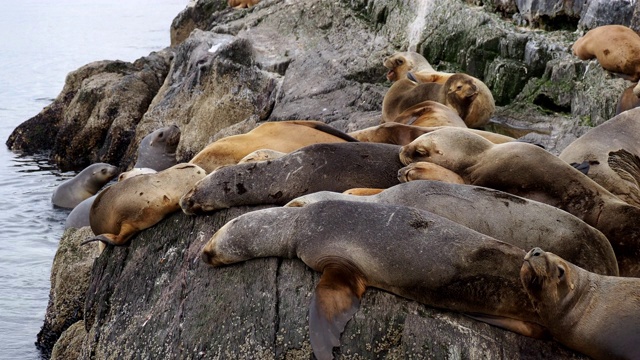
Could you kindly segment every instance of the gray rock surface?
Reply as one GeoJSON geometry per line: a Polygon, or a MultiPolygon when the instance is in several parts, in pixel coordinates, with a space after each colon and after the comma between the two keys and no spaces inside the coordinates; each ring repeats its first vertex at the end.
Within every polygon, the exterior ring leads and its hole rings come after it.
{"type": "MultiPolygon", "coordinates": [[[[6,143],[11,149],[28,153],[51,149],[52,159],[63,169],[78,169],[98,160],[126,168],[133,164],[138,142],[152,130],[176,123],[182,130],[177,161],[188,160],[210,141],[250,130],[261,122],[289,119],[318,119],[348,132],[380,123],[381,100],[389,86],[381,62],[385,56],[414,47],[439,70],[467,72],[487,82],[499,106],[488,129],[527,138],[556,153],[589,128],[612,117],[620,92],[630,84],[607,74],[596,61],[581,61],[570,54],[570,47],[577,37],[578,20],[571,20],[572,28],[561,32],[518,27],[510,18],[513,3],[507,0],[470,1],[478,7],[456,0],[430,1],[378,0],[265,0],[249,10],[227,9],[225,0],[200,0],[177,16],[171,27],[171,47],[132,63],[109,61],[92,63],[68,75],[66,87],[52,104],[17,128],[6,143]]],[[[297,260],[264,259],[221,269],[208,268],[197,259],[203,242],[227,220],[249,209],[234,208],[207,216],[190,218],[178,213],[136,236],[129,247],[107,249],[95,262],[83,311],[72,301],[66,310],[51,305],[42,332],[45,354],[64,330],[75,324],[61,337],[66,345],[57,345],[55,355],[64,359],[67,347],[82,358],[310,358],[306,314],[309,297],[318,276],[297,260]]],[[[342,358],[581,358],[555,343],[528,339],[457,315],[427,308],[377,290],[368,290],[362,307],[344,332],[339,353],[342,358]]],[[[68,277],[89,277],[89,269],[73,270],[74,262],[92,261],[88,257],[66,262],[68,277]]],[[[583,10],[562,9],[582,16],[584,7],[596,6],[589,24],[598,22],[600,1],[583,2],[583,10]]],[[[52,278],[51,304],[58,302],[59,278],[52,278]]],[[[609,19],[626,16],[626,11],[611,5],[609,19]]]]}

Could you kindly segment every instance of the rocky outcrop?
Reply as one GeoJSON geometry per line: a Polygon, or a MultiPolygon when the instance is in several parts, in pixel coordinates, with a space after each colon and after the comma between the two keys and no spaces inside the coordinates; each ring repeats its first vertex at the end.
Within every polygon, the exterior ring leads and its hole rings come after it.
{"type": "MultiPolygon", "coordinates": [[[[109,61],[90,64],[68,75],[67,84],[54,103],[16,129],[7,143],[14,150],[28,152],[48,150],[62,169],[79,168],[96,161],[109,162],[124,168],[133,164],[137,144],[150,130],[176,123],[182,131],[177,160],[186,161],[212,140],[250,130],[262,122],[290,119],[318,119],[345,131],[355,130],[379,123],[383,96],[389,86],[381,60],[392,52],[415,48],[440,70],[465,72],[484,80],[500,105],[488,128],[536,142],[556,153],[591,126],[611,118],[620,92],[630,84],[607,74],[596,61],[581,61],[569,54],[578,22],[568,31],[547,31],[518,27],[505,15],[514,10],[508,1],[473,1],[478,7],[459,1],[341,0],[265,0],[249,10],[227,9],[223,0],[196,1],[174,20],[171,30],[172,47],[131,63],[109,61]],[[486,11],[492,7],[501,15],[486,11]]],[[[45,354],[59,336],[53,357],[108,358],[223,358],[310,358],[306,320],[307,304],[318,275],[297,260],[260,259],[218,270],[208,267],[198,260],[199,249],[213,232],[229,219],[254,208],[235,208],[195,218],[176,214],[136,236],[129,247],[108,248],[90,269],[71,270],[76,260],[66,261],[71,276],[86,276],[91,281],[85,299],[80,294],[63,309],[51,304],[42,335],[45,354]]],[[[360,310],[347,325],[338,354],[345,358],[401,357],[452,358],[581,358],[553,342],[529,339],[454,314],[432,309],[374,289],[368,290],[360,310]]],[[[58,277],[52,279],[51,303],[59,304],[60,296],[58,277]]],[[[78,261],[93,261],[90,254],[78,261]]]]}

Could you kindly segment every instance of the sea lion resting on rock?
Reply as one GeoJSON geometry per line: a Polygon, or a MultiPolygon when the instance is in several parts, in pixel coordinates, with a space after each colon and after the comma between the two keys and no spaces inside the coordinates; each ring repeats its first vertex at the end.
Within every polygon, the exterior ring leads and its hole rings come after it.
{"type": "Polygon", "coordinates": [[[107,183],[118,174],[118,168],[106,163],[96,163],[89,166],[84,169],[74,177],[62,183],[54,190],[51,201],[54,205],[65,208],[74,208],[82,201],[94,195],[107,183]]]}
{"type": "Polygon", "coordinates": [[[164,170],[177,164],[176,157],[176,151],[181,135],[179,127],[175,125],[171,125],[156,130],[144,137],[138,148],[137,160],[133,168],[149,168],[158,171],[164,170]]]}
{"type": "Polygon", "coordinates": [[[587,60],[596,58],[602,67],[606,70],[614,73],[628,80],[636,82],[640,79],[640,36],[633,30],[625,26],[619,25],[604,25],[590,30],[573,44],[572,49],[573,54],[582,60],[587,60]]]}
{"type": "Polygon", "coordinates": [[[640,300],[640,279],[598,275],[583,269],[552,253],[547,252],[535,247],[525,256],[521,271],[521,280],[541,318],[553,337],[565,346],[581,352],[595,359],[640,359],[640,300]]]}
{"type": "Polygon", "coordinates": [[[433,181],[415,181],[397,185],[371,196],[355,196],[326,191],[309,194],[292,200],[286,206],[305,206],[322,201],[335,200],[398,205],[413,207],[428,211],[470,228],[481,233],[524,249],[530,249],[537,246],[549,249],[578,265],[590,271],[605,275],[618,276],[618,269],[614,253],[609,242],[602,233],[570,214],[555,207],[488,188],[466,185],[451,184],[433,181]]]}
{"type": "Polygon", "coordinates": [[[466,183],[500,190],[555,206],[572,214],[602,232],[611,243],[618,261],[620,276],[640,276],[640,226],[637,221],[640,217],[640,208],[625,203],[607,190],[562,160],[535,145],[519,142],[493,144],[480,136],[455,128],[445,127],[439,130],[423,135],[401,149],[400,158],[404,164],[421,161],[431,162],[453,171],[462,177],[466,183]]]}
{"type": "Polygon", "coordinates": [[[403,124],[427,127],[444,126],[451,126],[467,128],[468,127],[456,111],[436,101],[427,100],[414,105],[408,108],[403,111],[393,119],[393,123],[399,123],[403,124]]]}
{"type": "Polygon", "coordinates": [[[374,143],[329,143],[311,145],[274,160],[223,167],[215,171],[199,182],[181,199],[180,204],[186,215],[217,210],[233,206],[267,204],[283,205],[294,198],[309,193],[324,190],[339,192],[356,187],[386,188],[398,184],[397,172],[402,166],[398,158],[399,146],[374,143]]]}
{"type": "MultiPolygon", "coordinates": [[[[432,82],[440,84],[445,84],[454,73],[437,72],[422,55],[412,51],[398,52],[384,60],[383,65],[388,68],[387,78],[393,82],[401,79],[405,79],[410,72],[419,83],[427,83],[432,82]]],[[[479,79],[472,77],[475,84],[478,90],[478,95],[471,105],[466,116],[459,115],[464,119],[467,126],[473,128],[478,128],[486,125],[495,111],[495,101],[489,88],[479,79]]]]}
{"type": "Polygon", "coordinates": [[[179,202],[180,197],[193,187],[195,183],[206,175],[205,171],[196,165],[190,164],[178,164],[170,168],[154,174],[147,174],[135,176],[113,185],[102,191],[96,198],[91,208],[90,215],[90,224],[93,232],[96,236],[83,242],[83,244],[93,241],[100,241],[112,245],[124,245],[133,235],[142,230],[153,226],[169,214],[180,209],[179,202]]]}
{"type": "Polygon", "coordinates": [[[189,162],[204,168],[209,173],[223,165],[237,164],[244,157],[255,150],[268,149],[288,153],[308,145],[319,143],[350,142],[357,141],[346,134],[320,121],[302,120],[298,121],[288,121],[266,122],[245,134],[235,135],[223,138],[208,145],[189,162]]]}
{"type": "Polygon", "coordinates": [[[591,129],[564,149],[558,157],[568,163],[582,163],[586,161],[590,165],[587,175],[596,182],[624,201],[632,205],[640,206],[640,119],[640,108],[616,116],[601,124],[591,129]]]}
{"type": "Polygon", "coordinates": [[[441,166],[428,162],[414,162],[402,168],[398,172],[398,180],[402,183],[406,183],[410,181],[420,180],[424,179],[445,182],[451,184],[465,184],[464,179],[456,173],[441,166]]]}
{"type": "Polygon", "coordinates": [[[617,104],[616,109],[615,115],[618,115],[623,112],[640,106],[640,99],[634,91],[640,90],[637,84],[634,84],[629,87],[623,91],[617,104]]]}
{"type": "Polygon", "coordinates": [[[309,312],[309,329],[311,344],[317,359],[332,359],[332,347],[339,346],[340,335],[349,320],[357,310],[366,287],[371,286],[432,306],[472,314],[477,318],[525,335],[540,336],[545,332],[538,324],[538,317],[520,283],[519,271],[525,251],[512,245],[499,241],[427,211],[401,206],[339,201],[325,201],[300,208],[275,208],[253,211],[233,219],[216,232],[204,247],[202,253],[202,260],[214,266],[236,263],[259,257],[277,256],[290,258],[297,257],[322,275],[311,300],[309,312]]]}
{"type": "MultiPolygon", "coordinates": [[[[400,145],[404,145],[408,144],[419,136],[424,134],[442,128],[440,127],[425,127],[403,124],[392,122],[387,122],[379,125],[347,133],[351,136],[359,141],[368,142],[373,142],[386,143],[400,145]]],[[[479,135],[496,144],[512,141],[517,140],[508,136],[486,131],[474,129],[464,129],[479,135]]]]}

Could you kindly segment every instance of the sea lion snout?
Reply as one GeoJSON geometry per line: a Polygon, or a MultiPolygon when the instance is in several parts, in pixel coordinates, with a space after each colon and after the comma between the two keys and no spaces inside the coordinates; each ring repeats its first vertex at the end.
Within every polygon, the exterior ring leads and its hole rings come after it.
{"type": "Polygon", "coordinates": [[[538,247],[536,247],[532,249],[526,254],[524,259],[527,260],[528,260],[532,257],[540,256],[544,254],[544,251],[538,247]]]}
{"type": "Polygon", "coordinates": [[[198,212],[202,211],[201,205],[196,203],[192,196],[194,192],[194,189],[192,189],[181,197],[179,204],[184,213],[188,215],[194,215],[198,212]]]}

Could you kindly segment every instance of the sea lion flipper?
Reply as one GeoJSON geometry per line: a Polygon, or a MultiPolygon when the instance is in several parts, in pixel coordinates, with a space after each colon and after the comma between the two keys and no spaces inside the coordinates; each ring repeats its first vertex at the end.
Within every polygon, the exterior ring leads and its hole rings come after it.
{"type": "Polygon", "coordinates": [[[116,236],[112,234],[101,234],[96,236],[95,236],[84,241],[80,243],[80,245],[84,245],[91,242],[100,241],[106,244],[111,245],[117,245],[112,238],[116,236]]]}
{"type": "Polygon", "coordinates": [[[548,329],[536,323],[504,317],[485,314],[469,313],[465,313],[468,317],[502,328],[515,332],[522,335],[539,339],[546,339],[550,338],[548,329]]]}
{"type": "Polygon", "coordinates": [[[584,174],[587,175],[590,168],[590,164],[589,161],[584,161],[581,163],[571,163],[570,165],[584,174]]]}
{"type": "Polygon", "coordinates": [[[636,155],[631,153],[624,149],[619,149],[621,150],[609,152],[608,163],[609,167],[619,176],[624,180],[636,184],[640,184],[640,158],[636,155]]]}
{"type": "Polygon", "coordinates": [[[340,345],[340,336],[346,324],[359,308],[360,300],[365,288],[363,279],[352,272],[343,268],[329,268],[325,269],[312,297],[309,312],[309,322],[310,340],[313,351],[318,360],[333,359],[332,348],[340,345]]]}

